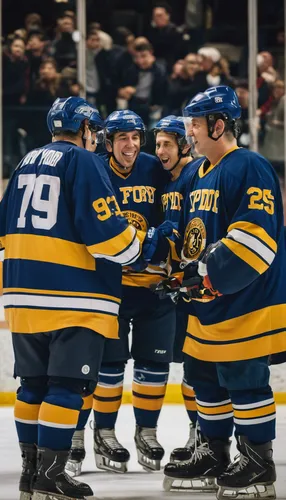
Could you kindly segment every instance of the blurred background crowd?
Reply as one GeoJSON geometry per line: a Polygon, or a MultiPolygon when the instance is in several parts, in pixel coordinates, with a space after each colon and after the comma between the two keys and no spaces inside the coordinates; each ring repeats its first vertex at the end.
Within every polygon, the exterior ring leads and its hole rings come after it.
{"type": "MultiPolygon", "coordinates": [[[[87,99],[98,106],[103,118],[116,109],[129,108],[140,115],[150,131],[160,117],[170,114],[180,115],[183,105],[197,93],[213,85],[226,84],[236,89],[242,108],[241,131],[238,144],[247,148],[250,141],[248,123],[248,91],[247,68],[248,60],[247,27],[247,0],[236,2],[222,0],[87,0],[86,77],[87,99]]],[[[22,156],[30,149],[49,141],[45,118],[47,111],[57,96],[79,95],[81,86],[77,78],[77,44],[78,38],[75,0],[46,0],[42,2],[30,0],[3,0],[2,56],[3,67],[4,177],[8,178],[22,156]]],[[[283,0],[275,0],[275,7],[267,0],[259,0],[257,86],[258,92],[257,127],[259,131],[259,151],[270,160],[282,179],[284,168],[284,24],[283,0]]],[[[146,149],[153,154],[152,132],[146,149]]]]}

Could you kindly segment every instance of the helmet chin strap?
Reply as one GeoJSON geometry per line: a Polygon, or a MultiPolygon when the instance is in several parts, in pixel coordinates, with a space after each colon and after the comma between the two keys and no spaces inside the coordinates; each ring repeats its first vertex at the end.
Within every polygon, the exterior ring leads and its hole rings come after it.
{"type": "MultiPolygon", "coordinates": [[[[126,167],[121,164],[117,159],[113,151],[112,150],[112,154],[111,155],[115,162],[117,166],[124,170],[129,170],[130,167],[126,167]]],[[[132,169],[137,159],[138,154],[132,166],[132,169]]]]}

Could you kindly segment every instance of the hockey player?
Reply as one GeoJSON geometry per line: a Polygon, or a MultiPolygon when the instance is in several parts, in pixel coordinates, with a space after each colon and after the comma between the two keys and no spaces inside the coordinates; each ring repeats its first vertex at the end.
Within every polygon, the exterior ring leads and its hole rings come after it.
{"type": "MultiPolygon", "coordinates": [[[[156,428],[165,393],[172,353],[175,331],[175,307],[169,298],[162,301],[155,299],[149,288],[151,283],[156,283],[168,274],[164,268],[152,266],[141,272],[135,272],[126,266],[123,273],[123,295],[120,310],[120,342],[106,342],[102,364],[100,369],[98,385],[94,395],[93,407],[95,416],[94,445],[95,458],[97,467],[118,472],[126,472],[130,454],[118,441],[115,434],[115,425],[122,397],[124,371],[125,365],[130,356],[128,342],[128,335],[132,321],[132,340],[131,355],[134,360],[133,395],[133,405],[136,423],[135,440],[139,462],[146,470],[158,470],[165,451],[157,441],[156,428]]],[[[106,163],[121,211],[131,225],[142,231],[147,231],[149,227],[158,227],[158,208],[160,204],[159,193],[166,180],[159,161],[153,156],[140,152],[140,147],[145,143],[145,127],[140,117],[131,110],[113,112],[105,121],[105,135],[107,152],[106,163]]],[[[82,417],[80,426],[84,427],[84,421],[82,417]]],[[[74,447],[78,454],[78,442],[74,447]]]]}
{"type": "MultiPolygon", "coordinates": [[[[272,456],[272,441],[275,437],[275,405],[269,381],[269,354],[285,351],[286,343],[285,252],[282,202],[278,179],[269,162],[260,155],[237,147],[237,120],[240,115],[240,107],[235,92],[227,86],[218,86],[196,95],[185,108],[187,134],[191,139],[197,153],[206,156],[198,161],[198,169],[192,180],[184,209],[183,226],[184,238],[182,252],[183,260],[187,263],[182,284],[177,285],[191,298],[187,334],[184,346],[186,370],[195,389],[199,421],[205,440],[195,451],[189,462],[166,464],[164,487],[169,490],[175,480],[215,478],[219,489],[217,495],[219,499],[231,496],[248,499],[252,494],[257,498],[275,498],[274,483],[276,479],[275,467],[272,456]],[[229,443],[234,423],[239,457],[230,464],[229,443]]],[[[162,286],[168,292],[166,281],[162,286]]]]}
{"type": "MultiPolygon", "coordinates": [[[[187,144],[183,117],[178,117],[171,115],[160,120],[156,125],[154,130],[156,145],[156,155],[160,160],[164,169],[171,173],[171,178],[164,188],[161,197],[162,208],[165,220],[169,220],[175,223],[179,223],[180,216],[182,211],[185,200],[185,194],[194,172],[192,158],[190,154],[190,150],[191,146],[187,144]]],[[[197,415],[196,408],[195,395],[191,383],[187,380],[186,373],[184,376],[181,387],[183,398],[190,422],[189,438],[184,448],[176,448],[171,454],[170,461],[180,461],[190,459],[192,454],[196,435],[199,437],[200,433],[196,428],[197,415]]],[[[176,308],[176,335],[174,345],[173,362],[179,363],[183,363],[184,357],[182,350],[186,334],[188,316],[184,301],[180,300],[176,308]]]]}
{"type": "Polygon", "coordinates": [[[5,250],[3,292],[5,316],[12,334],[15,362],[15,377],[20,376],[21,384],[17,396],[14,413],[23,462],[23,469],[20,481],[20,500],[83,499],[94,494],[87,484],[77,482],[66,475],[64,469],[71,445],[72,437],[85,396],[94,392],[101,361],[105,338],[116,338],[118,334],[118,315],[121,293],[122,266],[134,262],[140,253],[141,245],[135,229],[118,213],[114,191],[101,159],[84,149],[85,144],[89,150],[94,145],[96,130],[90,130],[88,121],[94,110],[83,98],[72,97],[65,99],[57,99],[48,113],[47,123],[53,138],[51,143],[28,153],[15,170],[0,205],[0,234],[1,248],[5,250]]]}

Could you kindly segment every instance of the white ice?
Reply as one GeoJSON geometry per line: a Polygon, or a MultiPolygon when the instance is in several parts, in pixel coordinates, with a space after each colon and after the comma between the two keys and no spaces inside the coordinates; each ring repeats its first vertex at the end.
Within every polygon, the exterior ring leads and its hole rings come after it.
{"type": "MultiPolygon", "coordinates": [[[[149,500],[163,499],[182,500],[215,500],[215,494],[204,495],[196,493],[176,492],[165,493],[162,488],[163,472],[148,473],[143,471],[137,460],[133,438],[135,427],[132,408],[130,405],[123,405],[120,410],[117,426],[117,435],[122,444],[128,448],[131,454],[128,473],[122,475],[106,472],[99,472],[95,468],[92,450],[92,431],[88,428],[86,432],[87,456],[84,463],[83,474],[79,477],[84,481],[88,482],[93,489],[95,496],[91,499],[106,500],[110,499],[149,500]]],[[[0,408],[0,500],[19,500],[18,483],[21,461],[13,419],[13,408],[0,408]]],[[[186,440],[188,432],[188,421],[183,405],[164,405],[159,423],[158,437],[165,450],[164,464],[168,461],[169,455],[174,447],[183,446],[186,440]]],[[[276,485],[277,498],[286,500],[286,406],[280,405],[277,409],[277,420],[278,424],[277,437],[274,446],[275,459],[277,466],[278,479],[276,485]]]]}

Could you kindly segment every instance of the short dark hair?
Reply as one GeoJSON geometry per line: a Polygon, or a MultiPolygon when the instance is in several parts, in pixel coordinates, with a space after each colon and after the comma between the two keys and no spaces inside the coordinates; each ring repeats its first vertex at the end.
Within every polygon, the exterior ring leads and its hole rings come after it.
{"type": "Polygon", "coordinates": [[[164,8],[169,15],[171,16],[172,12],[172,9],[168,2],[162,1],[156,1],[153,7],[153,9],[158,8],[164,8]]]}
{"type": "Polygon", "coordinates": [[[153,52],[153,47],[151,43],[141,43],[137,45],[135,43],[134,48],[134,49],[136,52],[140,52],[147,51],[153,52]]]}

